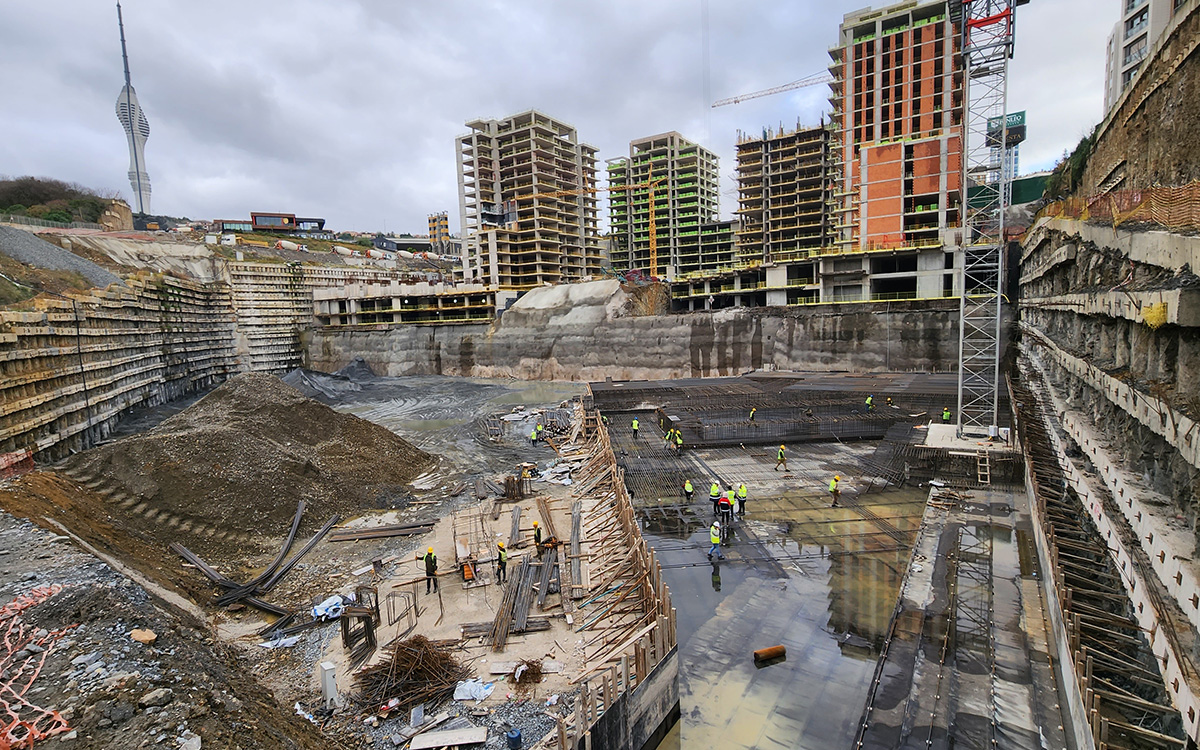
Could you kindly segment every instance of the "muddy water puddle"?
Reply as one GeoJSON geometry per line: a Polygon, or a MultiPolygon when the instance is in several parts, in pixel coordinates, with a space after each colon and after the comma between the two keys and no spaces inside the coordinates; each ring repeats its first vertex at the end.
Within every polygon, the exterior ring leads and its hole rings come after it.
{"type": "Polygon", "coordinates": [[[727,561],[707,561],[709,509],[697,504],[684,513],[644,510],[644,532],[656,550],[677,611],[680,652],[681,719],[660,748],[821,748],[850,746],[866,698],[924,504],[923,491],[891,490],[855,498],[856,506],[829,508],[826,498],[798,493],[758,500],[724,549],[727,561]],[[787,648],[786,660],[757,669],[751,652],[776,645],[787,648]]]}

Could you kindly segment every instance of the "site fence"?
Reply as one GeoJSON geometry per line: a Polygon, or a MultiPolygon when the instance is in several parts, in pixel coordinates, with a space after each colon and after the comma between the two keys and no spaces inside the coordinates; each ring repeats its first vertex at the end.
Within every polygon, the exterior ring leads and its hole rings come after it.
{"type": "Polygon", "coordinates": [[[65,223],[11,214],[0,214],[0,222],[50,228],[92,229],[103,230],[103,226],[99,224],[86,222],[75,222],[65,223]]]}
{"type": "Polygon", "coordinates": [[[1149,223],[1172,229],[1185,229],[1200,228],[1200,180],[1187,185],[1171,187],[1154,187],[1111,191],[1089,197],[1074,197],[1050,203],[1039,212],[1038,218],[1066,218],[1078,220],[1111,222],[1114,228],[1128,222],[1149,223]]]}

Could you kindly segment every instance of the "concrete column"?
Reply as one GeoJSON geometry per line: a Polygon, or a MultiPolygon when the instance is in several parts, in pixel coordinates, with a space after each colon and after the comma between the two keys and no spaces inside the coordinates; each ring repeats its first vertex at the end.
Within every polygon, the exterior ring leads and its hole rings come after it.
{"type": "Polygon", "coordinates": [[[917,259],[917,287],[916,294],[918,298],[940,297],[942,295],[945,258],[943,250],[939,248],[937,249],[919,251],[917,259]]]}

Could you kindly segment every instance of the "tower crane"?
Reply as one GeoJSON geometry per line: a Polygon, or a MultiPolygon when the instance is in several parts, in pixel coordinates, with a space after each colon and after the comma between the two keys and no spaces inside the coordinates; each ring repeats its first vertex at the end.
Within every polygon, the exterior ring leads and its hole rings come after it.
{"type": "Polygon", "coordinates": [[[713,103],[712,108],[739,103],[743,101],[816,85],[827,84],[833,81],[833,77],[825,72],[810,75],[798,80],[778,86],[754,92],[726,98],[713,103]]]}

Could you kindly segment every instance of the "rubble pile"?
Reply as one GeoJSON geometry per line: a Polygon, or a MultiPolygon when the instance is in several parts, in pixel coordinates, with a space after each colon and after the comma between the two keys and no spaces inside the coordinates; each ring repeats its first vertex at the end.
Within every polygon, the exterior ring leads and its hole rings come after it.
{"type": "Polygon", "coordinates": [[[201,535],[214,544],[226,537],[234,541],[247,535],[278,534],[285,528],[301,498],[310,508],[302,533],[331,514],[352,515],[368,508],[396,507],[408,495],[403,486],[433,464],[433,458],[382,426],[334,410],[307,397],[269,374],[249,373],[235,377],[183,411],[150,430],[80,454],[67,462],[67,472],[98,484],[115,497],[136,496],[163,518],[177,517],[179,528],[211,527],[216,533],[201,535]]]}

